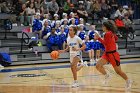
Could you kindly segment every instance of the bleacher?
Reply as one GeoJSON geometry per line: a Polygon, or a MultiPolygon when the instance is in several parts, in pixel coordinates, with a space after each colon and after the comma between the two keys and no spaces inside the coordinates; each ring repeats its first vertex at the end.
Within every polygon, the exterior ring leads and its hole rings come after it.
{"type": "MultiPolygon", "coordinates": [[[[28,28],[25,26],[13,26],[13,29],[9,31],[6,31],[6,38],[5,35],[5,31],[1,26],[0,31],[0,52],[4,52],[9,53],[13,62],[12,65],[30,64],[43,63],[61,62],[68,62],[69,60],[69,53],[67,53],[61,54],[58,60],[53,60],[50,58],[50,54],[46,52],[48,51],[46,46],[45,45],[45,41],[41,39],[40,41],[42,42],[43,46],[35,46],[34,45],[33,50],[28,50],[28,44],[29,44],[30,40],[29,41],[27,45],[26,43],[23,43],[22,52],[21,49],[21,43],[23,39],[22,38],[22,31],[24,28],[28,28]],[[39,53],[39,55],[37,57],[34,52],[36,49],[39,53]]],[[[136,37],[132,40],[128,38],[127,47],[126,49],[126,40],[124,39],[119,39],[118,44],[119,48],[118,52],[119,51],[121,55],[121,58],[127,58],[140,57],[140,20],[138,19],[132,21],[135,23],[133,25],[133,29],[134,27],[136,37]]],[[[97,23],[94,24],[97,25],[97,30],[101,31],[101,24],[97,23]]],[[[88,60],[87,54],[83,53],[83,56],[84,60],[88,60]]],[[[35,34],[30,33],[26,33],[28,34],[29,38],[35,34]]],[[[25,41],[28,41],[28,37],[26,36],[24,36],[25,41]]],[[[88,25],[87,27],[86,25],[87,30],[89,29],[88,25]]]]}

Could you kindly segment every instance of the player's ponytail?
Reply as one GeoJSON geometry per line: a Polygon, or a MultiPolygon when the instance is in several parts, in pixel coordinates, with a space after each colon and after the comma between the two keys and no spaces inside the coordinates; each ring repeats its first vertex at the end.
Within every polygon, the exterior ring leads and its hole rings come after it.
{"type": "Polygon", "coordinates": [[[114,23],[110,20],[107,21],[102,24],[108,29],[106,30],[108,30],[115,34],[117,32],[117,28],[114,23]]]}

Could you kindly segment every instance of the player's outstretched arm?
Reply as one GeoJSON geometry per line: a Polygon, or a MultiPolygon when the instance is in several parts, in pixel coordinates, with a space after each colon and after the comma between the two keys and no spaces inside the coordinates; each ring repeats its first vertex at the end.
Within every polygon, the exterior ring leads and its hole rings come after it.
{"type": "Polygon", "coordinates": [[[67,51],[68,51],[69,47],[67,44],[67,47],[63,50],[58,50],[59,53],[63,53],[67,51]]]}

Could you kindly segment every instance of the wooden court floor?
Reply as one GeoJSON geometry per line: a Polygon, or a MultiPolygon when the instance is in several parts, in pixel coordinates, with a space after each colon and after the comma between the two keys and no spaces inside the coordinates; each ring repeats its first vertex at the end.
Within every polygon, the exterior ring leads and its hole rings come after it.
{"type": "Polygon", "coordinates": [[[131,92],[125,92],[124,85],[125,87],[125,81],[115,73],[111,66],[112,65],[106,65],[105,67],[107,71],[111,74],[111,78],[108,84],[109,85],[103,86],[102,83],[103,79],[103,75],[100,74],[93,65],[86,67],[86,66],[81,69],[78,73],[78,81],[80,85],[80,87],[78,88],[71,88],[71,83],[72,85],[73,80],[70,68],[69,67],[69,63],[50,64],[32,65],[16,66],[8,67],[0,71],[0,93],[140,93],[140,58],[136,58],[138,59],[134,59],[122,60],[121,65],[122,69],[133,81],[131,92]]]}

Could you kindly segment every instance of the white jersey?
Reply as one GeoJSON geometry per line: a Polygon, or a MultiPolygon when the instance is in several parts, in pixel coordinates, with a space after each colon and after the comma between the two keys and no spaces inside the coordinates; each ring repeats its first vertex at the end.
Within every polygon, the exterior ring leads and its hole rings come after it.
{"type": "Polygon", "coordinates": [[[73,47],[77,49],[80,48],[80,43],[82,46],[83,42],[80,37],[79,38],[76,34],[72,39],[70,36],[67,38],[67,43],[69,47],[70,51],[70,56],[73,55],[77,56],[78,54],[80,57],[80,51],[73,51],[72,49],[73,47]]]}

